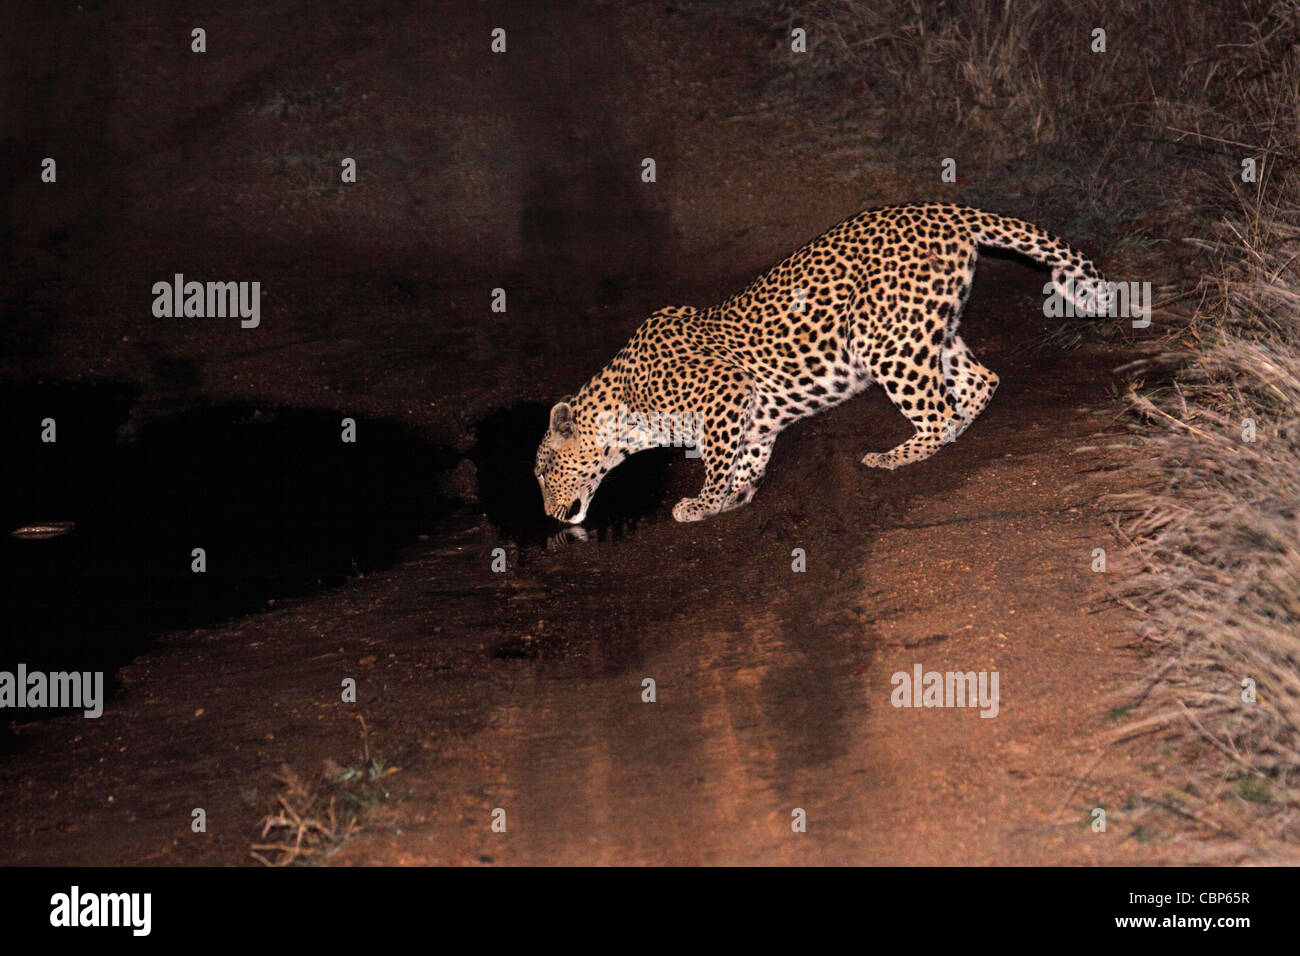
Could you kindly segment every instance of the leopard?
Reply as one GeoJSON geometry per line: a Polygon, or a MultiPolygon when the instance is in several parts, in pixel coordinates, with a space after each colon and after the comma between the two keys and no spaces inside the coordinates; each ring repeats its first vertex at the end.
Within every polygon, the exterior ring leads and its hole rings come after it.
{"type": "Polygon", "coordinates": [[[547,516],[561,523],[581,524],[604,477],[629,456],[670,440],[704,462],[704,479],[699,494],[676,501],[671,514],[679,522],[699,521],[750,503],[763,479],[778,435],[793,423],[836,406],[877,384],[914,429],[911,436],[887,451],[866,453],[862,465],[889,470],[926,460],[964,433],[990,402],[1000,377],[978,361],[957,331],[972,288],[980,247],[1009,251],[1048,267],[1052,281],[1044,285],[1084,315],[1106,314],[1114,295],[1098,268],[1077,249],[1032,223],[956,203],[924,202],[870,208],[831,228],[713,307],[669,306],[652,313],[608,364],[576,392],[555,402],[536,454],[534,470],[547,516]]]}

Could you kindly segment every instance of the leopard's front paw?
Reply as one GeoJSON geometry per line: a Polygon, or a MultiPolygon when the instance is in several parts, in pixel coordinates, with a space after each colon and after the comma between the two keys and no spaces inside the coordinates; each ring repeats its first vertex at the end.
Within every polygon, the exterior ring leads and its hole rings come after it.
{"type": "Polygon", "coordinates": [[[712,515],[716,512],[710,509],[698,498],[682,498],[674,507],[672,513],[675,520],[679,522],[691,522],[701,520],[712,515]]]}
{"type": "Polygon", "coordinates": [[[869,453],[861,459],[861,463],[869,467],[880,468],[892,470],[898,467],[898,462],[891,457],[889,453],[869,453]]]}

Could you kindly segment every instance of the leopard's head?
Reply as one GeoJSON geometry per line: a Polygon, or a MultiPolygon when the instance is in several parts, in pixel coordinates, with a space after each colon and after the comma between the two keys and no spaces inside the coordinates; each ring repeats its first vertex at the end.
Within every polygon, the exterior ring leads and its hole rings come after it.
{"type": "Polygon", "coordinates": [[[536,455],[535,474],[540,485],[545,513],[556,520],[576,524],[584,520],[592,497],[604,477],[624,456],[594,417],[576,414],[570,399],[564,399],[551,408],[549,427],[540,444],[536,455]]]}

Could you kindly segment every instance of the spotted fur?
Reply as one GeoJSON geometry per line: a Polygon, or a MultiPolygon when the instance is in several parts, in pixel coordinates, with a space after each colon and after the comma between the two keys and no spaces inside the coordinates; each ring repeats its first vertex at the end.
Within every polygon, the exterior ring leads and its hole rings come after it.
{"type": "Polygon", "coordinates": [[[573,396],[556,404],[537,454],[536,471],[546,512],[560,521],[580,523],[603,476],[625,458],[651,444],[643,434],[607,428],[619,411],[684,415],[699,424],[698,446],[706,472],[700,494],[678,501],[672,512],[677,521],[698,520],[748,503],[762,480],[777,435],[793,421],[824,411],[878,383],[915,429],[913,436],[887,452],[867,454],[861,461],[868,466],[890,469],[926,459],[962,433],[987,405],[999,378],[976,360],[956,331],[971,289],[979,245],[1015,251],[1051,267],[1053,285],[1081,311],[1095,313],[1107,309],[1107,287],[1093,264],[1069,245],[1027,222],[957,205],[926,203],[871,209],[835,226],[716,307],[667,307],[653,314],[606,367],[573,396]]]}

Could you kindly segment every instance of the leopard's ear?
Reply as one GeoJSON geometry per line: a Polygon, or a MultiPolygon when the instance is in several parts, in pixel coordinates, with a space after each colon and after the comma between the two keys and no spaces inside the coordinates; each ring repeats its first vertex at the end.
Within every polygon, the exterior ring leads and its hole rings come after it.
{"type": "Polygon", "coordinates": [[[567,440],[573,437],[575,428],[572,407],[567,400],[562,400],[551,409],[550,416],[550,430],[559,438],[567,440]]]}

